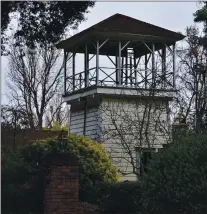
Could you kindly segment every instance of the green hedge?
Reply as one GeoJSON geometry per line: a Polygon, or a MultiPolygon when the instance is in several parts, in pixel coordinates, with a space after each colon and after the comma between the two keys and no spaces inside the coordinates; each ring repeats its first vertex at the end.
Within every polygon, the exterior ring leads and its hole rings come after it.
{"type": "Polygon", "coordinates": [[[89,203],[90,202],[98,205],[103,213],[135,213],[141,210],[141,206],[140,202],[141,196],[141,190],[140,183],[138,182],[120,182],[118,183],[101,183],[97,185],[95,189],[94,188],[89,190],[88,194],[90,198],[88,198],[89,203]]]}
{"type": "Polygon", "coordinates": [[[207,164],[207,133],[189,133],[183,137],[176,138],[175,143],[173,144],[167,149],[161,151],[154,156],[150,162],[148,170],[148,174],[144,176],[142,180],[143,186],[143,194],[142,203],[146,210],[151,212],[160,214],[165,213],[193,213],[191,214],[203,213],[206,205],[207,177],[207,170],[202,166],[206,162],[207,164]]]}
{"type": "Polygon", "coordinates": [[[43,212],[43,180],[39,179],[38,172],[25,163],[22,159],[20,154],[17,151],[16,153],[2,154],[2,160],[1,183],[2,181],[1,190],[2,213],[19,213],[24,214],[31,212],[31,211],[35,213],[43,212]]]}

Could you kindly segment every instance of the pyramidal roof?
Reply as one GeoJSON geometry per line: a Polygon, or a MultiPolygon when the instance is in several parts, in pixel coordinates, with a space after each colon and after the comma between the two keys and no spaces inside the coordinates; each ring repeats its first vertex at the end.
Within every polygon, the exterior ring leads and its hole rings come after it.
{"type": "Polygon", "coordinates": [[[89,28],[93,28],[94,30],[105,31],[116,31],[125,33],[140,34],[158,36],[164,36],[162,35],[171,36],[181,36],[181,34],[162,28],[145,22],[141,21],[125,15],[119,14],[117,13],[102,21],[96,24],[89,28]]]}
{"type": "Polygon", "coordinates": [[[183,39],[185,36],[180,33],[178,33],[147,23],[133,18],[125,15],[119,14],[117,13],[92,26],[69,38],[57,44],[57,48],[64,48],[64,46],[70,43],[74,43],[78,38],[79,42],[81,38],[90,36],[94,34],[92,33],[113,33],[117,35],[121,35],[125,34],[130,35],[142,35],[149,36],[166,38],[175,41],[175,42],[183,39]]]}

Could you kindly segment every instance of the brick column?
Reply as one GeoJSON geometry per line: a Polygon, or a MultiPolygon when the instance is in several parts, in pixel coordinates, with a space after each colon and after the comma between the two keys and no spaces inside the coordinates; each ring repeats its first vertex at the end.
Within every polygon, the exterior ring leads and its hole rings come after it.
{"type": "Polygon", "coordinates": [[[79,181],[78,166],[77,162],[72,154],[68,153],[52,153],[45,157],[44,163],[48,170],[45,173],[45,181],[44,200],[45,214],[75,214],[78,212],[79,194],[78,195],[79,189],[79,181]]]}

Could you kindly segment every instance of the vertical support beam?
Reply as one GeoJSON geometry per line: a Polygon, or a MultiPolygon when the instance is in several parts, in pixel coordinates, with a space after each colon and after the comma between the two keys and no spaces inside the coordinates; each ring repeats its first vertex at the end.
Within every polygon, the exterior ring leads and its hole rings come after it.
{"type": "Polygon", "coordinates": [[[133,55],[134,59],[134,63],[133,61],[134,67],[134,72],[135,78],[134,85],[137,86],[136,84],[137,82],[137,69],[136,64],[135,51],[133,55]]]}
{"type": "Polygon", "coordinates": [[[176,77],[176,56],[175,58],[176,52],[176,44],[174,44],[173,47],[173,87],[175,87],[176,77]]]}
{"type": "Polygon", "coordinates": [[[85,72],[85,88],[89,86],[89,65],[88,67],[89,60],[88,51],[88,47],[86,44],[85,49],[84,58],[85,64],[84,68],[85,72]]]}
{"type": "Polygon", "coordinates": [[[99,83],[99,42],[97,39],[96,48],[96,85],[100,84],[99,83]]]}
{"type": "Polygon", "coordinates": [[[119,84],[117,83],[118,77],[118,58],[116,53],[115,59],[115,63],[116,67],[115,69],[116,73],[115,71],[116,77],[114,78],[116,78],[115,82],[116,80],[116,84],[119,84]]]}
{"type": "Polygon", "coordinates": [[[67,83],[66,74],[67,60],[67,58],[66,52],[64,49],[64,96],[66,93],[66,81],[67,83]]]}
{"type": "Polygon", "coordinates": [[[130,84],[132,87],[133,79],[133,73],[132,68],[133,70],[132,63],[132,56],[130,54],[130,84]]]}
{"type": "MultiPolygon", "coordinates": [[[[121,86],[123,83],[123,75],[124,73],[122,68],[121,73],[121,86]]],[[[124,61],[124,57],[122,57],[122,62],[121,65],[123,69],[124,61]]]]}
{"type": "Polygon", "coordinates": [[[119,41],[118,50],[118,76],[117,74],[118,78],[118,82],[117,80],[119,86],[120,84],[121,86],[121,41],[119,41]]]}
{"type": "Polygon", "coordinates": [[[87,58],[87,72],[88,70],[87,75],[87,81],[89,87],[90,82],[89,81],[90,73],[89,69],[90,67],[89,54],[88,52],[86,56],[87,58]]]}
{"type": "Polygon", "coordinates": [[[148,69],[147,71],[148,67],[148,65],[147,67],[148,63],[147,54],[145,54],[145,88],[147,88],[147,81],[148,69]]]}
{"type": "Polygon", "coordinates": [[[153,42],[152,47],[152,86],[154,89],[155,85],[155,76],[156,78],[155,69],[155,46],[153,42]]]}
{"type": "Polygon", "coordinates": [[[128,51],[126,51],[126,70],[125,81],[125,85],[128,85],[128,51]]]}
{"type": "Polygon", "coordinates": [[[72,55],[73,53],[72,60],[72,74],[73,82],[72,80],[73,91],[75,91],[75,53],[74,51],[73,51],[72,55]]]}
{"type": "Polygon", "coordinates": [[[166,48],[165,46],[162,50],[162,85],[165,89],[166,85],[167,82],[165,81],[167,81],[166,78],[166,48]]]}

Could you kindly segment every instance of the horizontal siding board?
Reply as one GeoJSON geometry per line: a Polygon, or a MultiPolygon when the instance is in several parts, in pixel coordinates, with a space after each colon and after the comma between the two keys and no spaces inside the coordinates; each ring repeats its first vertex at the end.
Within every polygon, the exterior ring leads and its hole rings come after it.
{"type": "Polygon", "coordinates": [[[83,127],[83,123],[79,123],[81,124],[74,124],[69,128],[74,130],[78,129],[76,130],[83,129],[84,125],[83,127]]]}
{"type": "Polygon", "coordinates": [[[82,120],[79,120],[71,122],[71,126],[78,125],[83,125],[84,123],[84,121],[82,120]]]}
{"type": "Polygon", "coordinates": [[[96,123],[92,124],[94,125],[86,126],[86,131],[97,130],[98,130],[98,124],[96,123]]]}
{"type": "Polygon", "coordinates": [[[97,121],[98,119],[98,117],[87,117],[86,120],[87,123],[94,121],[97,121]]]}
{"type": "Polygon", "coordinates": [[[95,130],[87,130],[86,133],[87,136],[96,135],[97,135],[97,130],[93,129],[95,130]]]}
{"type": "Polygon", "coordinates": [[[71,114],[72,118],[74,115],[74,117],[83,116],[84,111],[82,110],[83,111],[73,112],[71,114]]]}
{"type": "Polygon", "coordinates": [[[97,120],[92,120],[94,121],[87,122],[86,125],[87,129],[89,127],[97,127],[98,123],[97,124],[97,120]]]}
{"type": "Polygon", "coordinates": [[[84,115],[78,115],[80,116],[75,117],[77,116],[72,116],[71,118],[71,122],[72,122],[80,120],[84,120],[84,115]]]}

